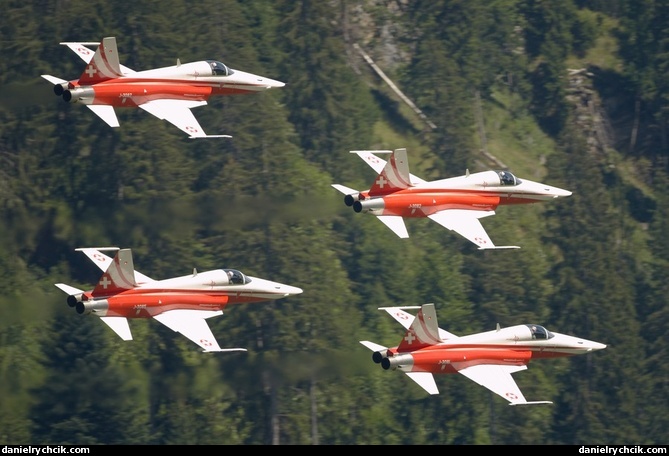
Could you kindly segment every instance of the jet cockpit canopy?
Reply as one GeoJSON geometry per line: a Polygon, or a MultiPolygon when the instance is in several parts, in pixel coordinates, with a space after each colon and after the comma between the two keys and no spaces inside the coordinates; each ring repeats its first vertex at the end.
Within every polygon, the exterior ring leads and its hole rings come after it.
{"type": "Polygon", "coordinates": [[[233,74],[233,70],[229,69],[226,65],[219,61],[211,60],[207,60],[207,62],[210,66],[212,71],[212,76],[228,76],[233,74]]]}
{"type": "Polygon", "coordinates": [[[250,282],[251,280],[240,271],[233,269],[224,269],[228,277],[229,283],[232,285],[242,285],[250,282]]]}
{"type": "Polygon", "coordinates": [[[500,179],[500,184],[503,186],[515,186],[520,184],[521,180],[514,175],[514,174],[509,171],[498,171],[497,173],[500,179]]]}
{"type": "Polygon", "coordinates": [[[526,326],[529,328],[532,335],[532,339],[545,340],[551,339],[555,336],[544,327],[539,325],[533,324],[527,324],[526,326]]]}

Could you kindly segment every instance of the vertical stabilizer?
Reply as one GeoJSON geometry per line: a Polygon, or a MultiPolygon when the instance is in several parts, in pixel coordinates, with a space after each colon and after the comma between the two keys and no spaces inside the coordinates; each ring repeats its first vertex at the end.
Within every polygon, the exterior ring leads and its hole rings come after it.
{"type": "Polygon", "coordinates": [[[420,310],[414,319],[412,323],[398,347],[398,352],[410,351],[440,343],[442,341],[439,335],[438,323],[434,303],[422,305],[420,310]]]}
{"type": "Polygon", "coordinates": [[[122,76],[117,48],[116,37],[107,37],[102,40],[90,62],[86,66],[78,81],[82,85],[89,85],[97,83],[122,76]]]}
{"type": "Polygon", "coordinates": [[[131,249],[120,249],[116,254],[105,273],[103,273],[92,293],[93,296],[109,295],[137,287],[138,285],[135,280],[133,259],[131,249]]]}
{"type": "Polygon", "coordinates": [[[391,155],[385,166],[376,179],[369,191],[369,196],[378,196],[390,194],[398,190],[405,189],[412,186],[411,181],[408,162],[407,151],[405,147],[394,151],[391,155]]]}

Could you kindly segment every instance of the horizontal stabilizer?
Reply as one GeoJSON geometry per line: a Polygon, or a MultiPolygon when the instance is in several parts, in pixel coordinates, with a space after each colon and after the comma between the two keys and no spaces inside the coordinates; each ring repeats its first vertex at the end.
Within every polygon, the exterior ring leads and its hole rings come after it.
{"type": "Polygon", "coordinates": [[[58,283],[54,285],[64,292],[69,296],[80,294],[84,292],[84,291],[68,285],[62,283],[58,283]]]}
{"type": "MultiPolygon", "coordinates": [[[[60,42],[59,44],[67,46],[71,50],[79,56],[84,62],[88,64],[94,56],[95,52],[86,46],[93,46],[97,47],[102,43],[98,42],[60,42]]],[[[123,74],[131,74],[136,72],[129,68],[119,64],[120,69],[123,74]]]]}
{"type": "Polygon", "coordinates": [[[358,193],[358,190],[353,189],[339,184],[331,184],[332,187],[336,189],[340,192],[346,195],[350,195],[358,193]]]}
{"type": "Polygon", "coordinates": [[[407,330],[409,329],[415,317],[411,314],[405,311],[405,309],[420,309],[420,306],[406,306],[402,307],[380,307],[379,310],[384,310],[407,330]]]}
{"type": "Polygon", "coordinates": [[[69,81],[63,80],[65,79],[58,78],[54,76],[48,75],[41,75],[41,77],[54,84],[54,85],[59,84],[67,83],[69,81]]]}
{"type": "MultiPolygon", "coordinates": [[[[423,306],[403,306],[399,307],[379,307],[378,310],[384,310],[406,329],[410,328],[415,317],[407,312],[405,312],[405,309],[419,309],[423,306]]],[[[442,329],[438,327],[438,333],[441,340],[449,340],[458,338],[458,336],[442,329]]]]}
{"type": "MultiPolygon", "coordinates": [[[[373,169],[378,173],[382,172],[387,162],[373,154],[383,154],[392,153],[395,151],[385,150],[376,150],[372,151],[368,150],[360,151],[351,151],[351,153],[355,153],[373,169]]],[[[419,177],[409,173],[410,180],[414,185],[427,182],[425,180],[419,177]]]]}
{"type": "Polygon", "coordinates": [[[370,341],[359,341],[360,343],[372,351],[376,352],[377,351],[381,351],[387,349],[387,347],[380,345],[370,341]]]}
{"type": "MultiPolygon", "coordinates": [[[[121,249],[118,247],[94,247],[90,248],[78,248],[74,251],[81,251],[95,264],[104,272],[106,272],[112,262],[112,258],[101,252],[106,251],[117,251],[121,249]]],[[[155,280],[135,270],[134,273],[136,281],[140,284],[147,283],[155,280]]]]}

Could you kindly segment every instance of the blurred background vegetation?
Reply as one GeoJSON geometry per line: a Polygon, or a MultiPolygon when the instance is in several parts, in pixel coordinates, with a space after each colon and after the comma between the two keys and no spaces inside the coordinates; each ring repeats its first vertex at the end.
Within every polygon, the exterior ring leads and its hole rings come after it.
{"type": "Polygon", "coordinates": [[[220,1],[149,0],[140,2],[3,0],[0,42],[0,444],[666,444],[669,419],[668,191],[669,3],[665,0],[456,0],[220,1]],[[304,288],[304,294],[270,303],[228,307],[224,316],[208,321],[221,346],[247,346],[248,353],[202,354],[191,342],[154,321],[130,321],[135,340],[124,342],[96,318],[75,315],[54,282],[89,288],[99,273],[75,247],[132,247],[137,270],[159,279],[222,266],[304,288]],[[402,329],[377,307],[435,302],[441,327],[458,335],[526,322],[605,343],[608,349],[591,355],[533,363],[515,378],[528,399],[553,400],[553,406],[515,407],[457,374],[437,379],[441,395],[429,396],[403,374],[381,371],[359,340],[396,345],[402,329]],[[408,220],[410,239],[400,239],[373,217],[353,214],[331,183],[367,189],[374,173],[349,150],[408,148],[412,173],[430,180],[493,168],[574,191],[568,199],[540,205],[502,208],[483,222],[496,244],[519,244],[521,250],[481,251],[457,235],[426,220],[408,220]],[[82,71],[82,61],[59,41],[100,41],[105,36],[116,36],[122,64],[137,71],[207,58],[285,82],[286,87],[259,94],[218,98],[193,111],[208,134],[232,134],[232,139],[190,141],[180,130],[139,110],[116,110],[122,127],[113,130],[86,108],[59,101],[41,73],[74,80],[82,71]],[[371,66],[363,51],[421,112],[417,115],[371,66]]]}

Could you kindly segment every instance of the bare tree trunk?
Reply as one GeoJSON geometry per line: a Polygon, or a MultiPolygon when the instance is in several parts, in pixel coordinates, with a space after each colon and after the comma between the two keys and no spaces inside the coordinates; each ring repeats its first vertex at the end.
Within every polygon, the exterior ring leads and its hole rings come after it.
{"type": "Polygon", "coordinates": [[[270,381],[270,407],[271,421],[272,441],[272,445],[280,445],[280,418],[278,412],[278,404],[276,388],[272,381],[270,381]]]}
{"type": "Polygon", "coordinates": [[[632,153],[635,147],[636,143],[639,125],[640,119],[640,100],[637,98],[636,102],[635,102],[633,126],[630,141],[630,147],[629,152],[632,153]]]}
{"type": "Polygon", "coordinates": [[[316,382],[312,374],[310,381],[310,400],[311,423],[312,445],[319,445],[318,429],[317,414],[316,386],[316,382]]]}

